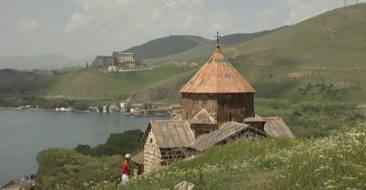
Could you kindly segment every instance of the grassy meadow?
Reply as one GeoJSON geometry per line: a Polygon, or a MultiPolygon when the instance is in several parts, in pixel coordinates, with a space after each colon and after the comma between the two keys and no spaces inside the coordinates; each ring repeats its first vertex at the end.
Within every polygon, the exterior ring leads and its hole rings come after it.
{"type": "MultiPolygon", "coordinates": [[[[238,142],[229,145],[213,147],[204,154],[190,160],[174,164],[149,175],[135,176],[125,185],[120,184],[119,166],[118,157],[112,157],[95,159],[74,155],[73,159],[82,160],[67,166],[68,172],[80,172],[80,174],[71,173],[77,177],[70,180],[56,178],[62,174],[57,175],[52,178],[55,189],[87,189],[110,190],[114,189],[123,190],[152,190],[171,189],[180,182],[187,181],[195,184],[197,190],[214,190],[231,189],[235,190],[254,189],[316,189],[363,190],[366,177],[365,158],[366,146],[365,123],[358,123],[354,130],[345,130],[327,137],[308,139],[301,139],[293,140],[280,138],[238,142]],[[87,165],[81,167],[77,166],[83,162],[87,165]],[[89,179],[83,182],[80,178],[89,179]],[[84,159],[88,159],[89,165],[84,159]],[[92,162],[94,167],[90,167],[92,162]],[[89,175],[80,175],[84,173],[89,175]]],[[[37,189],[45,189],[46,185],[37,189]]]]}
{"type": "MultiPolygon", "coordinates": [[[[205,154],[186,162],[179,163],[148,176],[140,176],[132,180],[126,185],[120,185],[119,189],[147,190],[172,189],[177,184],[182,181],[186,181],[194,183],[197,189],[217,190],[228,189],[239,190],[248,189],[276,189],[280,190],[289,189],[359,189],[363,189],[366,177],[365,158],[365,131],[350,131],[340,134],[322,138],[309,140],[301,139],[297,140],[281,139],[267,139],[259,141],[239,142],[221,147],[213,147],[205,154]]],[[[107,188],[103,187],[97,189],[117,189],[112,187],[107,188]]]]}
{"type": "Polygon", "coordinates": [[[198,189],[291,189],[321,189],[325,188],[342,189],[362,189],[364,180],[366,176],[366,170],[363,166],[365,153],[366,134],[364,133],[366,114],[366,106],[340,102],[332,103],[307,101],[297,102],[289,100],[268,99],[260,98],[255,101],[256,113],[261,116],[281,116],[297,137],[295,140],[280,138],[271,138],[246,142],[239,142],[229,145],[210,148],[206,153],[186,162],[179,162],[148,175],[134,177],[127,185],[119,185],[120,179],[120,163],[124,159],[120,156],[106,156],[90,157],[68,149],[51,149],[42,151],[38,156],[43,180],[37,182],[38,189],[52,188],[57,189],[91,189],[91,185],[98,190],[121,189],[152,190],[171,189],[180,182],[186,180],[195,184],[198,189]]]}

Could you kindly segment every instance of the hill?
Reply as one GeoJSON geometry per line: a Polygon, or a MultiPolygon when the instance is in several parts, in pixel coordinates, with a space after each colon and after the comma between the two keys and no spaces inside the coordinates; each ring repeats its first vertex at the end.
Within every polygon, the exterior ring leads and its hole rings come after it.
{"type": "Polygon", "coordinates": [[[161,58],[173,54],[179,53],[195,47],[199,45],[204,44],[211,40],[196,36],[192,36],[188,35],[178,36],[174,35],[170,36],[156,39],[143,44],[124,50],[123,52],[133,53],[135,54],[135,58],[139,60],[146,59],[161,58]]]}
{"type": "Polygon", "coordinates": [[[21,94],[34,94],[49,97],[88,99],[125,99],[130,95],[135,93],[151,85],[159,85],[160,81],[169,80],[170,77],[179,76],[179,74],[192,70],[194,68],[188,67],[159,67],[152,70],[148,70],[120,73],[103,73],[97,70],[81,68],[69,70],[59,70],[55,73],[40,71],[42,72],[34,72],[0,73],[0,94],[16,96],[21,92],[21,94]]]}
{"type": "MultiPolygon", "coordinates": [[[[223,46],[222,50],[227,58],[233,65],[253,86],[257,91],[256,98],[282,98],[300,100],[329,101],[342,101],[360,103],[366,103],[365,92],[366,71],[364,67],[366,58],[366,4],[360,4],[330,11],[292,26],[286,27],[246,42],[232,46],[223,46]]],[[[165,60],[166,65],[151,71],[141,71],[137,72],[108,74],[90,70],[79,70],[63,72],[57,75],[39,75],[30,83],[18,82],[23,86],[30,87],[47,96],[86,98],[113,98],[118,99],[130,96],[132,100],[147,101],[163,100],[171,102],[180,102],[179,89],[200,67],[178,67],[170,63],[178,60],[203,64],[213,52],[215,47],[212,43],[196,46],[190,50],[161,59],[155,60],[165,60]]]]}
{"type": "MultiPolygon", "coordinates": [[[[366,79],[366,3],[333,10],[304,21],[300,23],[234,46],[223,46],[222,50],[227,58],[234,66],[257,90],[256,97],[271,97],[316,100],[346,101],[365,102],[366,89],[364,88],[366,79]]],[[[164,58],[159,60],[168,64],[179,61],[204,63],[215,49],[212,44],[208,50],[200,46],[191,50],[164,58]]],[[[179,89],[189,77],[180,79],[181,83],[167,84],[153,89],[156,91],[170,89],[179,89]]],[[[175,93],[175,99],[179,98],[179,93],[175,93]]]]}
{"type": "MultiPolygon", "coordinates": [[[[156,63],[160,64],[168,62],[169,63],[172,61],[176,62],[179,61],[195,61],[201,63],[205,61],[212,53],[212,47],[215,47],[216,41],[217,40],[212,40],[206,43],[192,48],[185,51],[174,54],[171,54],[165,57],[157,59],[149,59],[147,60],[151,63],[156,63]]],[[[239,33],[227,35],[220,38],[220,43],[222,47],[229,47],[235,45],[236,45],[247,42],[254,39],[271,33],[282,29],[287,27],[288,26],[284,26],[279,28],[271,30],[267,30],[253,33],[239,33]]]]}
{"type": "Polygon", "coordinates": [[[43,68],[49,69],[54,68],[52,69],[57,69],[66,67],[75,66],[77,65],[77,62],[63,56],[55,54],[51,54],[47,55],[43,55],[27,56],[3,57],[0,57],[0,69],[9,68],[20,70],[45,69],[43,68]]]}

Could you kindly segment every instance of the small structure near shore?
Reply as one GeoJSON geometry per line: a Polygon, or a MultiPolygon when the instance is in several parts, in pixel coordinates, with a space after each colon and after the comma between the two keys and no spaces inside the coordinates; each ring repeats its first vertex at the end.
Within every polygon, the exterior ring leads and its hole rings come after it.
{"type": "Polygon", "coordinates": [[[211,147],[217,145],[229,144],[238,141],[270,137],[277,137],[282,136],[290,138],[294,138],[293,134],[283,120],[277,117],[271,118],[263,118],[255,114],[254,109],[254,95],[256,91],[236,69],[226,60],[221,51],[219,43],[217,43],[215,52],[201,68],[183,87],[180,91],[182,95],[182,110],[179,118],[173,120],[155,121],[150,121],[141,141],[144,150],[136,156],[132,158],[132,161],[143,167],[144,172],[150,172],[162,165],[166,165],[176,161],[190,157],[204,152],[211,147]]]}

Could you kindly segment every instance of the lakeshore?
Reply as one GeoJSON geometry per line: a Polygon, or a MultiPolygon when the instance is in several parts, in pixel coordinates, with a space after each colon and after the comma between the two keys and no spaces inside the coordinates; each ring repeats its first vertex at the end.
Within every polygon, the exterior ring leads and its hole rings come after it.
{"type": "Polygon", "coordinates": [[[35,180],[25,180],[20,179],[16,180],[12,180],[8,183],[5,185],[1,187],[0,186],[0,190],[13,190],[26,189],[30,187],[34,182],[35,184],[35,180]]]}
{"type": "Polygon", "coordinates": [[[36,173],[38,169],[38,164],[35,159],[37,154],[41,151],[45,149],[57,147],[62,148],[73,148],[80,144],[87,144],[93,146],[104,143],[111,133],[121,133],[128,130],[139,129],[143,131],[146,129],[147,125],[150,120],[162,120],[171,119],[168,117],[132,117],[124,114],[112,113],[87,114],[76,112],[64,112],[60,113],[53,110],[37,109],[22,110],[16,109],[9,109],[7,108],[0,111],[0,119],[2,123],[0,126],[1,133],[0,134],[0,161],[5,164],[0,165],[0,171],[8,171],[5,173],[0,173],[0,186],[5,184],[12,180],[21,178],[26,175],[36,173]]]}

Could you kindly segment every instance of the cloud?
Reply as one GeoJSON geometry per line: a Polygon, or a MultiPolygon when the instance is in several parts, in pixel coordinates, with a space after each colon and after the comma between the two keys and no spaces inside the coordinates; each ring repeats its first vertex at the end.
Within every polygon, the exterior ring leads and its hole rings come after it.
{"type": "Polygon", "coordinates": [[[215,36],[216,29],[228,33],[241,27],[235,22],[242,22],[244,17],[230,14],[230,10],[214,10],[210,7],[212,3],[208,0],[108,0],[104,1],[98,0],[72,0],[80,5],[84,9],[73,15],[65,26],[65,32],[72,32],[89,31],[96,34],[101,34],[103,29],[108,29],[110,35],[114,35],[115,37],[127,39],[133,37],[141,41],[140,35],[147,39],[158,37],[167,36],[170,30],[174,36],[174,34],[180,35],[189,34],[207,36],[215,36]]]}
{"type": "MultiPolygon", "coordinates": [[[[89,48],[78,48],[77,52],[82,51],[93,51],[93,53],[104,52],[108,52],[118,49],[125,49],[148,41],[156,38],[168,36],[171,31],[171,35],[195,35],[214,39],[217,30],[222,36],[235,33],[251,32],[255,32],[277,28],[287,24],[295,24],[329,10],[344,6],[344,0],[267,0],[255,1],[231,0],[228,3],[221,0],[70,0],[67,2],[72,2],[74,7],[80,7],[70,14],[67,22],[63,23],[64,32],[68,33],[67,37],[79,36],[84,39],[83,43],[77,41],[77,45],[89,48]]],[[[357,0],[348,0],[348,4],[353,4],[357,0]]],[[[359,0],[359,2],[366,2],[366,0],[359,0]]]]}
{"type": "Polygon", "coordinates": [[[19,28],[22,33],[31,32],[35,31],[39,25],[36,21],[32,20],[28,20],[22,19],[20,20],[19,20],[18,24],[19,28]]]}
{"type": "Polygon", "coordinates": [[[88,28],[90,23],[89,22],[91,21],[91,17],[89,16],[84,15],[79,13],[75,13],[71,18],[70,20],[65,27],[65,31],[67,32],[71,32],[77,29],[84,29],[88,28]]]}
{"type": "MultiPolygon", "coordinates": [[[[274,5],[267,9],[265,9],[263,10],[254,16],[254,20],[256,21],[256,25],[255,29],[260,30],[267,29],[271,29],[279,27],[279,23],[281,23],[281,21],[279,17],[279,11],[277,6],[275,5],[274,5]]],[[[255,32],[254,30],[253,32],[255,32]]]]}
{"type": "MultiPolygon", "coordinates": [[[[295,24],[302,21],[317,15],[333,9],[343,7],[345,3],[345,0],[275,0],[279,3],[281,3],[289,7],[290,9],[289,15],[287,20],[287,24],[295,24]]],[[[355,4],[357,0],[347,0],[347,5],[355,4]]],[[[366,2],[366,0],[360,0],[357,2],[361,3],[366,2]]]]}

